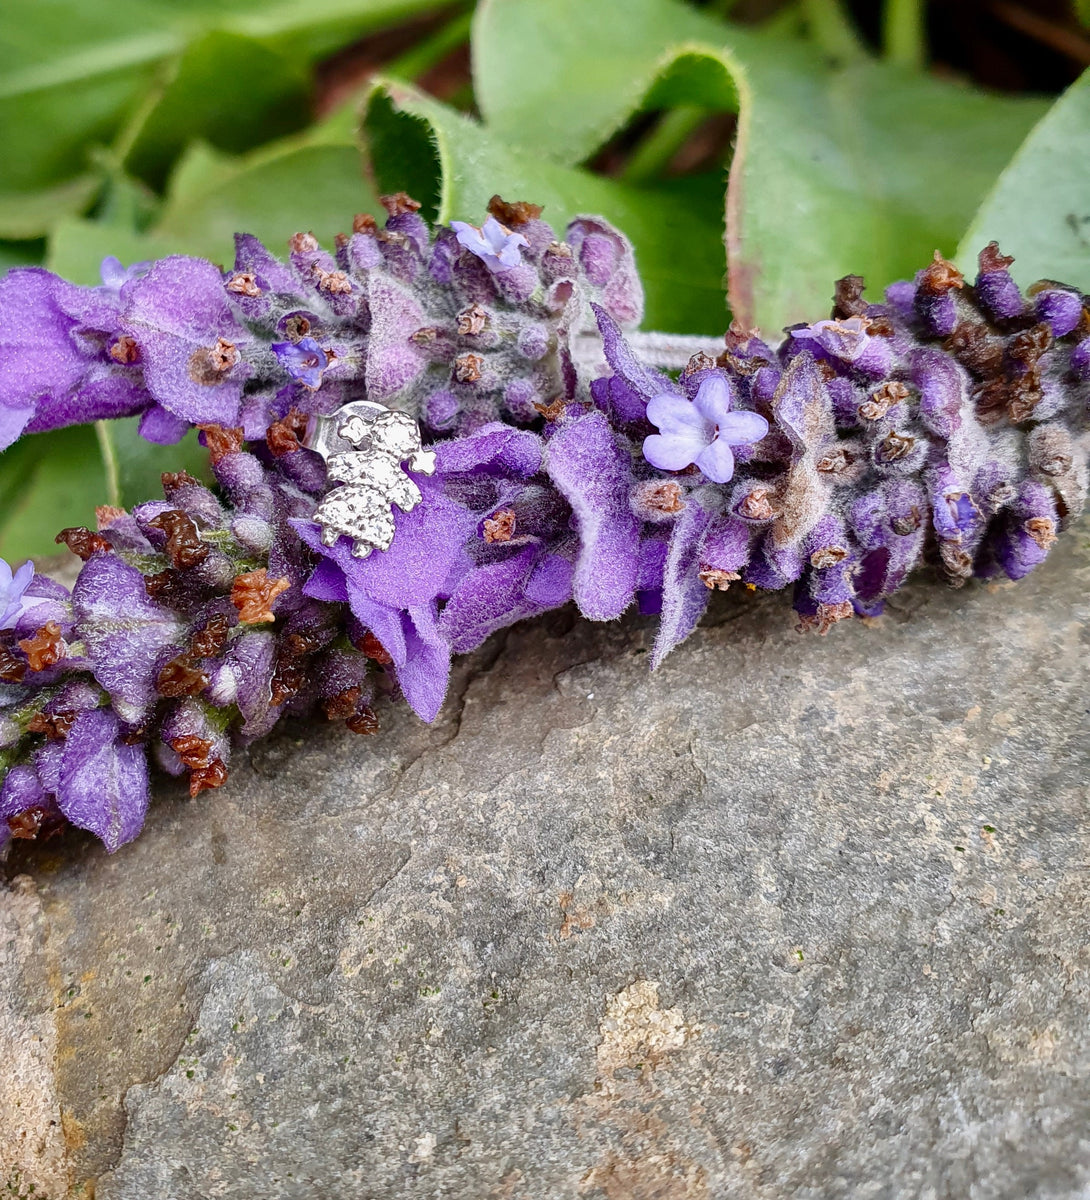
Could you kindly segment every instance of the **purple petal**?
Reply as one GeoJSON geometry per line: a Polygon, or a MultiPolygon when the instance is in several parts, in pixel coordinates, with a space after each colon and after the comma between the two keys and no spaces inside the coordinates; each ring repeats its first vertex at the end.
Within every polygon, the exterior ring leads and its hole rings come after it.
{"type": "Polygon", "coordinates": [[[643,443],[643,456],[648,463],[662,470],[678,471],[692,464],[708,444],[703,438],[685,438],[674,435],[669,436],[656,434],[647,436],[643,443]]]}
{"type": "Polygon", "coordinates": [[[743,410],[737,410],[725,414],[719,425],[718,437],[731,446],[738,446],[758,442],[767,435],[769,428],[767,420],[760,414],[743,410]]]}
{"type": "Polygon", "coordinates": [[[142,827],[148,803],[147,761],[143,746],[122,744],[120,721],[111,710],[98,709],[79,713],[65,740],[57,796],[58,806],[69,821],[96,834],[110,852],[134,838],[142,827]]]}
{"type": "MultiPolygon", "coordinates": [[[[730,414],[733,399],[731,385],[721,374],[710,375],[701,382],[696,396],[692,403],[697,412],[708,422],[721,427],[730,414]]],[[[655,418],[651,418],[656,424],[660,424],[655,418]]]]}
{"type": "Polygon", "coordinates": [[[406,700],[416,713],[426,722],[434,721],[440,710],[449,682],[451,655],[450,646],[439,630],[434,603],[413,608],[404,616],[405,664],[396,669],[397,679],[406,700]]]}
{"type": "Polygon", "coordinates": [[[710,593],[699,577],[699,555],[702,538],[713,518],[695,499],[690,498],[675,524],[671,535],[664,574],[662,616],[651,658],[652,669],[660,665],[666,655],[692,632],[707,606],[710,593]]]}
{"type": "Polygon", "coordinates": [[[140,723],[155,702],[157,674],[166,650],[182,641],[186,628],[172,612],[154,603],[147,594],[142,573],[111,554],[93,556],[81,569],[73,593],[73,604],[96,679],[108,691],[120,716],[129,723],[140,723]]]}
{"type": "Polygon", "coordinates": [[[628,505],[628,494],[631,484],[631,460],[618,446],[606,417],[596,410],[561,425],[547,446],[547,466],[550,476],[572,508],[581,542],[575,568],[573,595],[584,615],[595,620],[610,620],[620,615],[631,603],[635,589],[639,535],[639,526],[628,505]]]}
{"type": "Polygon", "coordinates": [[[734,475],[734,457],[729,444],[724,438],[720,437],[699,452],[694,461],[705,476],[714,482],[722,484],[728,482],[734,475]]]}
{"type": "Polygon", "coordinates": [[[124,328],[138,342],[147,386],[157,403],[194,424],[208,423],[235,424],[242,390],[249,368],[243,362],[223,371],[211,370],[207,354],[221,338],[235,347],[250,340],[231,312],[220,271],[206,260],[173,255],[154,263],[146,275],[123,286],[124,328]]]}
{"type": "Polygon", "coordinates": [[[646,413],[648,420],[667,436],[698,437],[706,445],[713,433],[711,426],[716,423],[714,418],[706,418],[693,402],[672,393],[659,393],[648,402],[646,413]]]}

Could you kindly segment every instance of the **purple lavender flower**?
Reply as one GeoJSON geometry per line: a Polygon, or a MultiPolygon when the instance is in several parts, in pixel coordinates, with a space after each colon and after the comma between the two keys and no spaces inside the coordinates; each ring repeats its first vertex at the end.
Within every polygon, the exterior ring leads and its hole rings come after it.
{"type": "Polygon", "coordinates": [[[305,337],[296,342],[282,342],[274,343],[271,348],[281,365],[289,376],[311,389],[316,389],[321,385],[323,372],[328,363],[327,354],[313,338],[305,337]]]}
{"type": "Polygon", "coordinates": [[[23,596],[34,577],[34,565],[29,560],[13,573],[11,566],[0,557],[0,630],[13,628],[18,622],[21,615],[31,606],[23,596]]]}
{"type": "Polygon", "coordinates": [[[731,410],[732,390],[726,378],[719,374],[703,379],[693,402],[672,393],[660,393],[649,400],[646,417],[660,430],[643,441],[643,455],[648,462],[663,470],[677,471],[694,464],[714,483],[726,483],[733,477],[735,462],[731,447],[757,443],[768,433],[768,421],[758,413],[731,410]]]}
{"type": "Polygon", "coordinates": [[[504,272],[521,265],[520,248],[528,246],[530,242],[521,234],[512,232],[490,215],[480,228],[462,221],[452,221],[451,226],[456,232],[457,239],[460,244],[483,261],[491,272],[498,273],[504,272]]]}

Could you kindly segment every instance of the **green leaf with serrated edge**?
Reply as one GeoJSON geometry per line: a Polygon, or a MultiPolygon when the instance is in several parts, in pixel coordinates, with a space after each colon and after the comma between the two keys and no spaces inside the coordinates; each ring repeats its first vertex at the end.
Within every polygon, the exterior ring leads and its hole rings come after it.
{"type": "Polygon", "coordinates": [[[0,455],[0,556],[10,562],[58,553],[55,536],[63,528],[77,524],[95,528],[95,507],[109,500],[109,486],[94,427],[81,426],[45,434],[28,435],[0,455]]]}
{"type": "Polygon", "coordinates": [[[136,128],[127,133],[125,168],[156,186],[162,183],[174,158],[190,141],[200,138],[228,152],[242,153],[254,145],[299,130],[309,118],[309,81],[305,63],[269,48],[253,38],[217,30],[195,40],[174,63],[168,80],[143,108],[136,128]]]}
{"type": "Polygon", "coordinates": [[[726,204],[730,307],[742,323],[760,325],[770,334],[793,321],[813,319],[828,309],[833,280],[847,273],[863,273],[874,291],[920,267],[938,247],[949,253],[996,173],[1043,109],[1036,99],[996,97],[874,61],[834,69],[813,47],[801,40],[731,27],[672,0],[629,0],[622,22],[608,0],[483,0],[476,15],[474,53],[478,100],[492,133],[565,163],[581,162],[641,108],[684,103],[740,111],[726,204]]]}
{"type": "Polygon", "coordinates": [[[1056,279],[1090,291],[1090,71],[1086,72],[1060,97],[1019,148],[978,211],[962,241],[957,258],[959,266],[972,277],[976,272],[976,253],[991,240],[997,240],[1004,253],[1015,255],[1012,274],[1022,287],[1040,279],[1056,279]]]}
{"type": "Polygon", "coordinates": [[[406,85],[393,81],[379,82],[365,110],[364,127],[369,163],[380,191],[406,190],[424,202],[429,216],[443,223],[455,218],[480,223],[493,193],[544,205],[545,215],[559,231],[578,213],[601,214],[625,231],[635,245],[637,262],[647,293],[647,324],[666,331],[721,332],[725,322],[722,285],[720,212],[722,181],[719,172],[653,188],[639,188],[554,163],[502,143],[481,126],[406,85]]]}
{"type": "Polygon", "coordinates": [[[306,66],[364,33],[443,5],[437,0],[286,0],[271,4],[264,0],[32,0],[0,23],[0,123],[6,191],[38,190],[82,173],[88,144],[110,141],[143,92],[153,84],[160,65],[207,32],[223,30],[259,40],[306,66]]]}

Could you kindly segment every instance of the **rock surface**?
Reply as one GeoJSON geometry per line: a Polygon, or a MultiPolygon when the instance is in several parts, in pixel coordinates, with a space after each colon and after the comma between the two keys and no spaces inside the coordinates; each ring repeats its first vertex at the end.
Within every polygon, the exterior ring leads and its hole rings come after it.
{"type": "Polygon", "coordinates": [[[519,627],[458,667],[455,691],[435,727],[391,709],[379,736],[366,740],[319,725],[292,728],[240,758],[227,787],[191,801],[164,785],[142,838],[112,857],[78,836],[11,854],[0,912],[0,1143],[0,1194],[128,1200],[462,1197],[512,1200],[833,1197],[1071,1197],[1090,1187],[1090,813],[1086,812],[1090,763],[1090,547],[1085,524],[1024,584],[950,591],[922,582],[883,620],[837,627],[827,639],[794,634],[786,601],[731,593],[653,678],[646,668],[652,623],[633,619],[606,629],[562,617],[519,627]]]}

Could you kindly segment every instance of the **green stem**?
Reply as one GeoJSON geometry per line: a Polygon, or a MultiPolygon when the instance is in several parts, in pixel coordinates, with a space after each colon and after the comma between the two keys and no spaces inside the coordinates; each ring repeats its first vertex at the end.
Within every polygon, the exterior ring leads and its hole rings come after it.
{"type": "Polygon", "coordinates": [[[868,54],[852,22],[845,12],[839,0],[803,0],[803,11],[813,39],[826,54],[843,62],[859,61],[867,58],[868,54]]]}
{"type": "Polygon", "coordinates": [[[883,16],[883,47],[886,60],[916,70],[922,70],[926,60],[926,40],[924,24],[924,0],[886,0],[883,16]]]}
{"type": "Polygon", "coordinates": [[[107,503],[116,507],[121,505],[120,466],[109,423],[102,419],[95,421],[95,429],[105,472],[107,488],[107,503]]]}
{"type": "Polygon", "coordinates": [[[644,183],[658,176],[665,168],[678,150],[688,139],[706,117],[706,109],[690,106],[681,106],[665,113],[646,137],[634,150],[620,175],[626,183],[644,183]]]}

